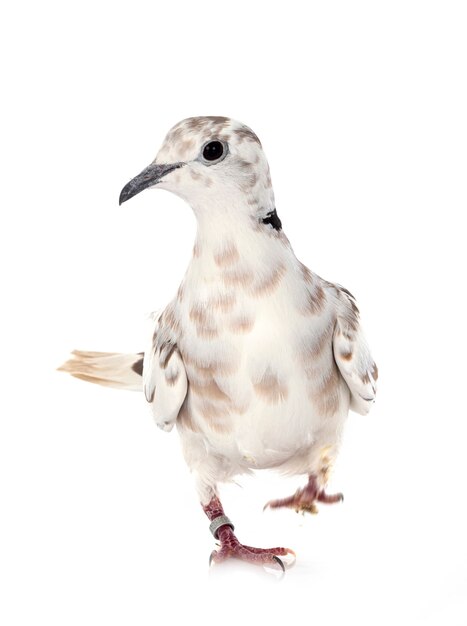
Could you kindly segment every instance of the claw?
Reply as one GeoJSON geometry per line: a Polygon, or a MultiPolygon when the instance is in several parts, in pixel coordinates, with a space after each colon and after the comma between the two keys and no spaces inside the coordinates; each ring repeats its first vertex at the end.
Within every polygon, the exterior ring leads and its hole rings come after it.
{"type": "Polygon", "coordinates": [[[343,494],[341,493],[332,494],[328,494],[323,491],[320,491],[317,497],[317,500],[324,503],[331,504],[341,502],[343,502],[344,498],[343,494]]]}
{"type": "Polygon", "coordinates": [[[212,562],[214,558],[217,553],[216,551],[212,551],[209,558],[209,568],[210,566],[211,568],[212,562]]]}
{"type": "Polygon", "coordinates": [[[281,568],[284,574],[285,572],[285,567],[283,561],[278,557],[274,555],[272,558],[272,559],[278,563],[281,568]]]}

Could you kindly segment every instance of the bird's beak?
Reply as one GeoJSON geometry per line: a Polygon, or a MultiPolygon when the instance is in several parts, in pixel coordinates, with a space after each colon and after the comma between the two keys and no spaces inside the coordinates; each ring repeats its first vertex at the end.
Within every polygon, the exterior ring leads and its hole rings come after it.
{"type": "Polygon", "coordinates": [[[181,162],[173,164],[151,164],[125,185],[120,194],[119,201],[120,205],[147,188],[156,184],[166,175],[176,169],[181,167],[185,164],[181,162]]]}

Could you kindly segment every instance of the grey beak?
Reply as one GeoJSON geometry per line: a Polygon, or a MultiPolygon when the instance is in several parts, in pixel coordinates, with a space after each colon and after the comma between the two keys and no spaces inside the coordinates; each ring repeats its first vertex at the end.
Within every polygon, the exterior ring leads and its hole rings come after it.
{"type": "Polygon", "coordinates": [[[181,167],[185,164],[180,162],[173,164],[151,164],[125,185],[120,194],[119,201],[120,205],[147,188],[156,184],[166,175],[172,171],[181,167]]]}

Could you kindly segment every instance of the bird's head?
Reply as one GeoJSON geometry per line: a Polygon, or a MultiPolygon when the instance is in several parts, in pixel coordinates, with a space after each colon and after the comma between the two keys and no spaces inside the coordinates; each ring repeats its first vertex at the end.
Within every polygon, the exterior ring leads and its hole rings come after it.
{"type": "Polygon", "coordinates": [[[120,197],[121,204],[147,188],[158,187],[172,192],[184,199],[192,206],[198,218],[214,218],[225,212],[234,213],[256,220],[263,220],[274,211],[274,198],[268,164],[259,139],[252,130],[240,122],[224,117],[207,116],[189,118],[180,122],[169,131],[154,161],[123,188],[120,197]]]}

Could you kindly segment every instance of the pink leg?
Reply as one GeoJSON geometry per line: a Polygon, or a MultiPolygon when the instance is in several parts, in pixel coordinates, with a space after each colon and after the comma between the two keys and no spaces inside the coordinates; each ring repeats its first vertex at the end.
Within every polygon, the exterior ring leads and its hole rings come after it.
{"type": "MultiPolygon", "coordinates": [[[[229,558],[235,558],[247,561],[251,563],[262,565],[267,564],[276,564],[285,570],[284,562],[277,555],[284,556],[289,554],[296,555],[293,551],[287,548],[280,547],[268,549],[255,548],[241,544],[234,533],[229,521],[225,524],[218,527],[216,534],[216,538],[220,541],[220,549],[215,551],[211,554],[210,561],[219,562],[229,558]]],[[[216,519],[226,516],[221,503],[216,495],[211,500],[208,505],[202,507],[204,511],[211,522],[216,519]]]]}
{"type": "Polygon", "coordinates": [[[317,513],[316,501],[331,504],[343,501],[343,494],[339,493],[335,494],[327,494],[324,490],[319,488],[315,475],[310,475],[308,483],[305,487],[297,490],[294,495],[286,498],[269,501],[264,508],[280,508],[284,507],[293,508],[298,512],[304,512],[317,513]]]}

